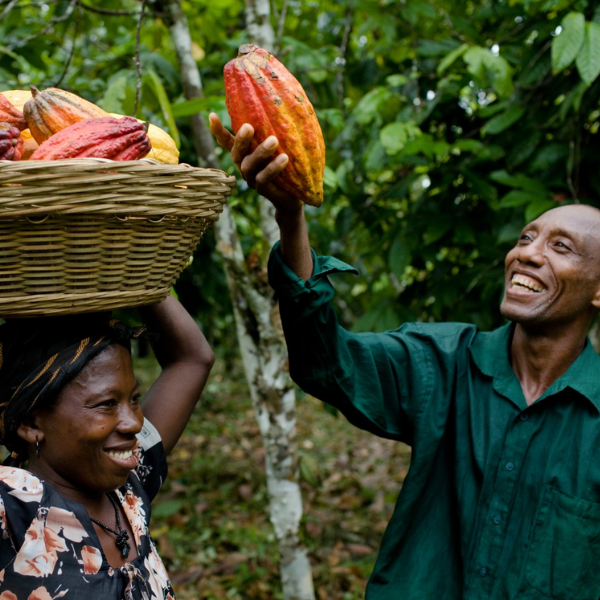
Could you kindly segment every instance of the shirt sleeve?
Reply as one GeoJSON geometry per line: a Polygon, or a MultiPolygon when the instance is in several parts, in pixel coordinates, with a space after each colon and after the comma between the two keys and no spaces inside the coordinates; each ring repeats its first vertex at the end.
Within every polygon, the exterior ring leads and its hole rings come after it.
{"type": "Polygon", "coordinates": [[[457,352],[464,351],[465,330],[474,330],[472,326],[457,324],[441,324],[433,328],[419,324],[406,324],[396,330],[382,333],[351,333],[339,324],[331,301],[335,292],[328,278],[328,274],[344,272],[358,273],[355,269],[332,257],[317,257],[313,251],[314,269],[311,278],[305,282],[299,278],[283,263],[276,243],[271,253],[269,263],[269,281],[278,296],[283,327],[288,349],[291,377],[303,390],[339,409],[351,423],[376,435],[413,444],[416,429],[425,412],[429,411],[427,428],[431,429],[439,413],[444,421],[451,395],[457,352]]]}
{"type": "Polygon", "coordinates": [[[168,470],[166,455],[163,446],[161,437],[158,431],[148,419],[144,419],[142,430],[137,435],[139,445],[137,450],[138,458],[138,464],[134,471],[142,486],[151,501],[154,498],[162,486],[166,478],[168,470]]]}

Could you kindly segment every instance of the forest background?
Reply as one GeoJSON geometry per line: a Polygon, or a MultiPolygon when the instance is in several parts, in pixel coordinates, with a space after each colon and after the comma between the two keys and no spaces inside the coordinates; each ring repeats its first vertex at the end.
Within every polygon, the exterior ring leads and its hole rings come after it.
{"type": "MultiPolygon", "coordinates": [[[[497,310],[503,287],[503,258],[525,223],[551,207],[575,201],[599,205],[600,51],[600,6],[588,0],[396,0],[272,0],[266,15],[275,34],[273,52],[302,83],[317,112],[327,144],[324,206],[306,209],[312,246],[317,253],[334,255],[358,268],[361,276],[337,276],[335,304],[342,324],[355,331],[385,331],[408,321],[465,321],[490,329],[503,323],[497,310]]],[[[180,446],[171,457],[171,479],[154,506],[153,532],[180,598],[282,598],[275,537],[268,521],[262,447],[241,364],[230,292],[213,231],[206,235],[174,289],[202,327],[219,357],[214,375],[180,446]]],[[[191,119],[216,111],[227,125],[222,68],[248,40],[248,3],[241,0],[182,0],[193,42],[192,52],[202,80],[202,98],[187,100],[163,2],[127,0],[0,0],[0,89],[62,87],[92,100],[110,112],[138,116],[166,129],[180,145],[181,161],[199,165],[191,119]]],[[[299,536],[309,552],[318,599],[360,599],[383,531],[409,463],[409,450],[358,432],[313,399],[300,395],[298,406],[298,466],[305,509],[299,536]]],[[[230,202],[248,270],[265,286],[265,258],[270,248],[262,232],[258,197],[240,179],[230,202]]],[[[147,384],[157,373],[152,356],[137,359],[141,379],[147,384]]],[[[237,175],[228,154],[216,151],[222,169],[237,175]]]]}

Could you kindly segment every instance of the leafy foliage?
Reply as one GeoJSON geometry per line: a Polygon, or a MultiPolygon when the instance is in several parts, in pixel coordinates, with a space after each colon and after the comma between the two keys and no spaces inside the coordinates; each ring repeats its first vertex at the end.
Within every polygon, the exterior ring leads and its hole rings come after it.
{"type": "MultiPolygon", "coordinates": [[[[503,283],[502,259],[525,221],[560,203],[580,201],[596,204],[599,176],[594,149],[600,122],[600,11],[589,0],[478,0],[470,3],[412,0],[399,4],[379,1],[299,2],[292,0],[285,3],[285,19],[275,52],[302,83],[317,109],[327,142],[326,203],[318,210],[307,208],[313,245],[318,252],[335,254],[360,268],[361,278],[339,277],[337,303],[343,323],[358,330],[395,328],[404,320],[464,320],[489,328],[500,323],[497,307],[503,283]]],[[[45,4],[43,10],[19,1],[1,21],[0,84],[5,88],[60,85],[97,102],[109,111],[132,115],[136,99],[135,34],[140,2],[107,0],[88,10],[86,4],[62,0],[45,4]]],[[[227,123],[221,69],[247,39],[242,0],[188,0],[184,5],[193,35],[205,96],[202,101],[184,101],[173,48],[157,0],[149,3],[141,31],[142,88],[138,116],[162,126],[181,142],[182,160],[194,162],[189,115],[216,110],[227,123]]],[[[176,286],[182,300],[209,323],[214,342],[228,349],[234,345],[231,310],[217,252],[209,235],[197,250],[195,260],[176,286]]],[[[241,182],[233,201],[245,251],[264,256],[268,252],[260,238],[255,194],[241,182]]],[[[273,3],[273,22],[284,14],[283,0],[273,3]]],[[[222,168],[234,172],[229,157],[222,153],[222,168]]]]}

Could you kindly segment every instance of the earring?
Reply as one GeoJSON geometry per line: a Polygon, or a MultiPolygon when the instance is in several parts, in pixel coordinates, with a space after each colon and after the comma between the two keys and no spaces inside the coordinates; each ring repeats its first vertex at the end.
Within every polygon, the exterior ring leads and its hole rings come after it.
{"type": "Polygon", "coordinates": [[[36,437],[36,456],[39,460],[40,454],[40,449],[39,442],[37,436],[36,437]]]}

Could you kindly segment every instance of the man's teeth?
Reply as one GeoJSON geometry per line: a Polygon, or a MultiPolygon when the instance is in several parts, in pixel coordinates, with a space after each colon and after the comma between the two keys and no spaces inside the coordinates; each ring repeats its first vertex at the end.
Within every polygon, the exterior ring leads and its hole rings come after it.
{"type": "Polygon", "coordinates": [[[119,452],[115,451],[106,451],[106,453],[110,456],[118,459],[125,460],[129,459],[133,455],[133,451],[131,450],[126,450],[128,451],[123,451],[119,452]]]}
{"type": "Polygon", "coordinates": [[[545,289],[539,285],[533,280],[527,277],[520,275],[514,275],[511,282],[513,286],[524,287],[533,291],[537,292],[541,292],[545,289]]]}

